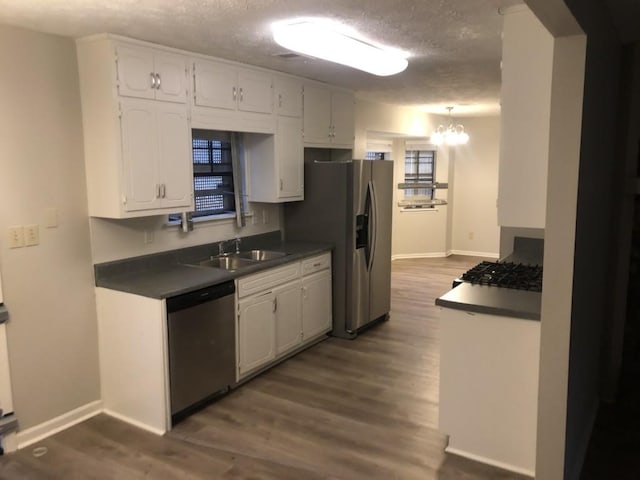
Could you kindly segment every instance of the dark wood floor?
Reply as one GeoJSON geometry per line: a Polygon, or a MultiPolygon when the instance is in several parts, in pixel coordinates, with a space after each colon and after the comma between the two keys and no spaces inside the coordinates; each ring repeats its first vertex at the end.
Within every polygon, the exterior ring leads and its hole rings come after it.
{"type": "Polygon", "coordinates": [[[450,288],[451,280],[478,262],[479,258],[453,256],[447,259],[398,260],[393,263],[391,319],[371,329],[352,341],[330,338],[254,379],[224,398],[184,421],[162,438],[103,415],[98,416],[21,451],[0,458],[0,479],[256,479],[336,480],[381,479],[417,480],[478,479],[520,479],[524,477],[443,453],[447,438],[437,430],[439,353],[438,346],[438,312],[433,300],[450,288]],[[32,455],[33,447],[46,446],[49,453],[38,458],[32,455]]]}

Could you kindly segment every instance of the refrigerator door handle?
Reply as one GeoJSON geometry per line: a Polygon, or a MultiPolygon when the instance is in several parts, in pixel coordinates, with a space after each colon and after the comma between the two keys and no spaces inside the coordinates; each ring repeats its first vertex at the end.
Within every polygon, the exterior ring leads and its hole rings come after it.
{"type": "Polygon", "coordinates": [[[376,251],[377,230],[378,224],[378,213],[376,193],[374,184],[370,181],[368,185],[369,209],[369,219],[369,226],[368,238],[369,244],[367,249],[369,254],[367,261],[368,265],[367,267],[369,271],[371,271],[376,251]]]}

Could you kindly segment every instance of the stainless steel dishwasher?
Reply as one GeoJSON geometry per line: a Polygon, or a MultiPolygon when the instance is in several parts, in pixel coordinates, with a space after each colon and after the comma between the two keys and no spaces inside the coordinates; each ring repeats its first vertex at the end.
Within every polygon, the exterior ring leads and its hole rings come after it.
{"type": "Polygon", "coordinates": [[[235,288],[233,280],[224,283],[173,297],[167,299],[168,332],[171,415],[174,424],[229,390],[230,386],[235,382],[235,359],[234,296],[235,288]]]}

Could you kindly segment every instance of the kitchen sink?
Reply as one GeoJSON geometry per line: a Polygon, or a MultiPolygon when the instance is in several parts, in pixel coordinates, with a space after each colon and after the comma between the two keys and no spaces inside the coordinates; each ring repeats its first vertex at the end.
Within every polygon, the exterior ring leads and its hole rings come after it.
{"type": "Polygon", "coordinates": [[[279,251],[257,249],[253,249],[255,250],[244,251],[234,254],[238,257],[244,259],[249,259],[255,261],[262,261],[275,259],[283,257],[287,255],[287,253],[279,251]]]}
{"type": "Polygon", "coordinates": [[[232,271],[242,267],[251,265],[256,263],[255,261],[248,258],[242,258],[234,254],[230,255],[226,255],[214,257],[208,260],[201,261],[198,265],[209,267],[224,269],[232,271]]]}
{"type": "Polygon", "coordinates": [[[202,261],[197,264],[200,266],[218,268],[232,271],[242,267],[249,266],[258,262],[280,258],[288,255],[285,252],[257,249],[233,253],[229,253],[218,255],[202,261]]]}

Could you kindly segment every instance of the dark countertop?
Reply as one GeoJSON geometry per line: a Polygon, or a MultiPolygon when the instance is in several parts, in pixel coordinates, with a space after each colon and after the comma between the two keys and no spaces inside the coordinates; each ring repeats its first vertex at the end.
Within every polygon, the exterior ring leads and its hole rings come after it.
{"type": "Polygon", "coordinates": [[[521,290],[481,285],[474,285],[464,282],[435,300],[436,305],[443,307],[492,315],[507,316],[532,320],[540,320],[541,298],[541,293],[521,290]]]}
{"type": "Polygon", "coordinates": [[[262,261],[233,271],[196,265],[199,261],[208,259],[210,255],[200,249],[198,254],[192,251],[187,255],[180,252],[173,252],[156,255],[154,260],[151,256],[125,261],[112,262],[95,266],[97,286],[153,298],[161,299],[185,293],[217,284],[263,270],[281,265],[332,250],[333,246],[329,244],[273,241],[259,248],[286,252],[288,255],[277,259],[262,261]]]}

